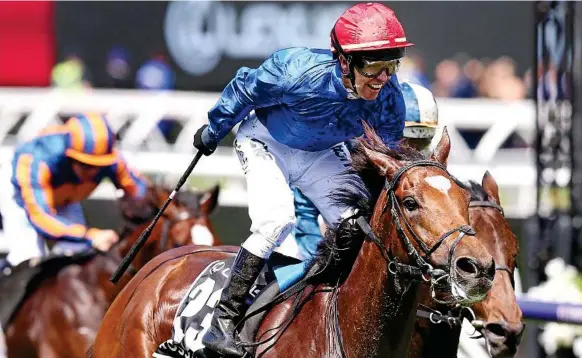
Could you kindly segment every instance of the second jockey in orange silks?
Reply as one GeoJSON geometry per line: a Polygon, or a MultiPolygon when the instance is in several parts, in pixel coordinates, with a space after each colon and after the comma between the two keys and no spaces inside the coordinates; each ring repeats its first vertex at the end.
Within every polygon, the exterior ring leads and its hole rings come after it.
{"type": "Polygon", "coordinates": [[[0,174],[0,207],[3,217],[5,235],[9,243],[8,263],[13,266],[29,259],[46,256],[48,252],[45,239],[56,241],[53,251],[58,253],[83,251],[92,247],[105,252],[120,239],[115,231],[90,228],[86,226],[80,202],[88,197],[105,178],[111,180],[116,187],[122,189],[128,195],[138,198],[145,196],[148,183],[146,179],[131,169],[116,149],[116,139],[104,116],[97,114],[75,116],[64,124],[48,128],[35,138],[19,145],[16,150],[11,165],[3,168],[0,174]]]}

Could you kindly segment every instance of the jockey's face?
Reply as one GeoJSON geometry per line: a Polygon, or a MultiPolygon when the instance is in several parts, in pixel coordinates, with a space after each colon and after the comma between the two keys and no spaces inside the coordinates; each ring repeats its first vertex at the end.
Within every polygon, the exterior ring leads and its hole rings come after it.
{"type": "Polygon", "coordinates": [[[76,176],[83,181],[89,181],[93,179],[97,174],[99,170],[99,167],[93,166],[88,165],[77,161],[73,161],[72,168],[76,176]]]}
{"type": "MultiPolygon", "coordinates": [[[[390,79],[392,74],[397,71],[398,66],[390,63],[392,61],[376,61],[380,62],[379,69],[381,69],[377,72],[366,71],[367,67],[361,69],[357,68],[354,68],[354,90],[360,97],[366,100],[375,100],[383,87],[390,79]]],[[[339,56],[339,60],[344,74],[349,72],[349,65],[343,56],[339,56]]]]}
{"type": "Polygon", "coordinates": [[[377,77],[371,78],[366,77],[361,74],[357,71],[354,71],[355,75],[355,79],[354,84],[356,91],[360,97],[366,100],[375,100],[380,92],[383,86],[389,81],[390,77],[386,72],[387,71],[382,71],[377,77]]]}

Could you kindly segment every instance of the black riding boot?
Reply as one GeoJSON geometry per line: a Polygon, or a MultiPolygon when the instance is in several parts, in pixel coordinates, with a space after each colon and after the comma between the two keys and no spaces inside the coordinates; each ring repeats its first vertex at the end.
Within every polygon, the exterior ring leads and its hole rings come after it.
{"type": "Polygon", "coordinates": [[[217,353],[227,356],[233,356],[242,357],[245,351],[235,343],[236,335],[235,326],[248,308],[246,305],[246,299],[251,287],[257,278],[265,263],[265,260],[252,254],[242,247],[236,257],[227,282],[213,316],[210,328],[203,337],[202,342],[205,347],[217,353]]]}

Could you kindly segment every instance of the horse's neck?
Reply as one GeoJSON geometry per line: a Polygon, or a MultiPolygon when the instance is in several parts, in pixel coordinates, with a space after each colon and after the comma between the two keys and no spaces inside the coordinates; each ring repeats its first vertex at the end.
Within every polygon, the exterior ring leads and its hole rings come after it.
{"type": "Polygon", "coordinates": [[[371,241],[365,241],[359,255],[347,280],[341,287],[339,297],[339,316],[344,346],[349,357],[398,357],[405,356],[407,351],[414,324],[418,299],[417,295],[418,285],[401,282],[404,292],[398,293],[395,288],[393,277],[388,277],[388,265],[377,247],[371,241]]]}

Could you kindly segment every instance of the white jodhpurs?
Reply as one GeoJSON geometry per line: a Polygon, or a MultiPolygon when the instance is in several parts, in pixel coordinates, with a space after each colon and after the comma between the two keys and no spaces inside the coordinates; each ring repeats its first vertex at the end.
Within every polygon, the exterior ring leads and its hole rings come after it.
{"type": "MultiPolygon", "coordinates": [[[[34,258],[45,257],[49,252],[44,238],[39,235],[29,220],[25,210],[19,206],[14,198],[15,193],[14,186],[10,180],[12,171],[10,166],[6,165],[1,168],[0,173],[0,211],[3,217],[4,234],[4,238],[7,242],[9,252],[6,258],[11,265],[15,266],[22,262],[34,258]]],[[[57,208],[57,214],[62,217],[79,224],[85,225],[85,221],[80,203],[75,203],[57,208]]],[[[54,252],[61,254],[65,251],[60,247],[63,245],[67,246],[67,250],[70,250],[70,245],[75,245],[75,243],[57,243],[53,249],[54,252]]],[[[83,243],[78,245],[87,245],[83,243]]]]}
{"type": "Polygon", "coordinates": [[[313,202],[329,227],[335,227],[341,220],[342,215],[352,209],[347,206],[335,203],[329,194],[346,187],[346,183],[361,180],[351,169],[348,149],[341,143],[323,151],[311,152],[294,149],[277,142],[255,116],[252,115],[241,124],[236,136],[235,147],[246,178],[250,218],[252,222],[250,236],[241,246],[258,257],[268,258],[272,252],[288,235],[295,225],[294,196],[289,186],[291,184],[297,187],[313,202]]]}

